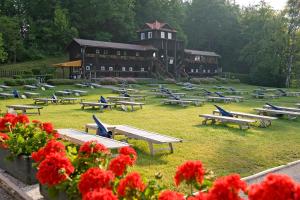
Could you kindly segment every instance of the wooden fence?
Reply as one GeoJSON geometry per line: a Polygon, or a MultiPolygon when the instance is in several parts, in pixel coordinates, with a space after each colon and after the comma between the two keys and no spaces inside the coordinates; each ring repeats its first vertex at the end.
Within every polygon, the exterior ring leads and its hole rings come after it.
{"type": "Polygon", "coordinates": [[[15,75],[23,75],[24,73],[24,71],[14,70],[0,70],[0,77],[11,77],[11,78],[15,75]]]}

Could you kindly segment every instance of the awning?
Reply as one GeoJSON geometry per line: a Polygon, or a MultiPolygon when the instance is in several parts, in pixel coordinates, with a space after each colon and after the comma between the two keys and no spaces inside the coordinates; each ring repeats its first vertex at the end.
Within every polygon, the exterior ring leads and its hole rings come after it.
{"type": "Polygon", "coordinates": [[[64,63],[53,64],[53,66],[60,67],[81,67],[81,60],[77,60],[77,61],[64,62],[64,63]]]}

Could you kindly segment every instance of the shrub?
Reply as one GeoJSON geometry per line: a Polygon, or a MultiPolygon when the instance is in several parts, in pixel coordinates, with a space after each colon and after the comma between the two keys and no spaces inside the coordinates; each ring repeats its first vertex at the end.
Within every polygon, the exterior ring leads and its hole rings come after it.
{"type": "Polygon", "coordinates": [[[47,83],[54,85],[70,85],[81,82],[81,80],[71,79],[51,79],[47,80],[47,83]]]}
{"type": "Polygon", "coordinates": [[[30,79],[24,79],[25,84],[33,85],[37,84],[37,80],[33,78],[28,78],[30,79]]]}
{"type": "Polygon", "coordinates": [[[220,83],[225,84],[229,83],[229,80],[227,78],[217,77],[213,77],[220,83]]]}
{"type": "Polygon", "coordinates": [[[110,77],[107,77],[99,79],[99,83],[103,85],[114,85],[118,84],[118,80],[116,78],[110,77]]]}
{"type": "Polygon", "coordinates": [[[22,79],[22,76],[20,75],[13,75],[13,79],[22,79]]]}
{"type": "Polygon", "coordinates": [[[15,79],[4,79],[3,83],[6,85],[11,86],[17,86],[18,85],[15,79]]]}
{"type": "Polygon", "coordinates": [[[25,85],[25,80],[23,79],[16,79],[17,86],[18,85],[25,85]]]}

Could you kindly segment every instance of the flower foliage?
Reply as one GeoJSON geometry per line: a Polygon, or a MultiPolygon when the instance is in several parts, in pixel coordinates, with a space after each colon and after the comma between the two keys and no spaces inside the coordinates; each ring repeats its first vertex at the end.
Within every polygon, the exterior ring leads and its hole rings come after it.
{"type": "Polygon", "coordinates": [[[144,191],[145,187],[146,187],[142,180],[140,175],[136,172],[135,172],[128,174],[125,178],[120,181],[117,191],[118,191],[118,195],[121,197],[131,197],[129,198],[137,197],[137,199],[140,195],[139,193],[144,191]]]}

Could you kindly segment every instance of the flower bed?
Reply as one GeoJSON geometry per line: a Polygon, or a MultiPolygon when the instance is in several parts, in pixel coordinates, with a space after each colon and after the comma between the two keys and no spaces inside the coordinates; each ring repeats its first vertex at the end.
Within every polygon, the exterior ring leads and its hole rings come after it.
{"type": "Polygon", "coordinates": [[[0,161],[0,168],[6,171],[12,176],[18,179],[27,184],[34,184],[38,182],[35,176],[36,172],[37,172],[36,168],[32,166],[33,162],[31,158],[31,153],[35,151],[44,146],[49,139],[55,138],[56,134],[53,127],[50,123],[43,123],[36,121],[31,123],[26,115],[20,115],[6,114],[4,117],[0,118],[0,157],[2,158],[0,161]]]}
{"type": "MultiPolygon", "coordinates": [[[[37,123],[40,128],[41,132],[50,133],[51,137],[46,137],[46,142],[34,151],[30,148],[32,159],[36,162],[37,172],[36,176],[40,184],[40,190],[45,199],[73,199],[96,200],[175,200],[240,200],[242,196],[246,196],[250,200],[300,200],[300,185],[285,175],[281,175],[269,174],[261,183],[248,185],[242,180],[238,174],[234,174],[219,178],[215,180],[211,173],[205,170],[200,161],[187,161],[181,165],[175,170],[174,181],[175,186],[186,184],[191,190],[185,194],[178,191],[173,191],[159,184],[162,175],[157,173],[154,180],[144,180],[138,172],[132,172],[128,173],[130,167],[134,165],[137,159],[137,154],[133,148],[129,147],[120,148],[118,157],[112,158],[110,151],[101,144],[94,141],[90,141],[85,143],[79,147],[69,143],[57,139],[55,132],[51,126],[43,126],[42,123],[37,123]]],[[[18,126],[22,126],[26,125],[25,129],[31,126],[27,123],[17,122],[22,125],[5,126],[5,130],[10,134],[0,134],[0,147],[7,148],[15,156],[14,136],[12,133],[18,134],[18,126]]]]}

